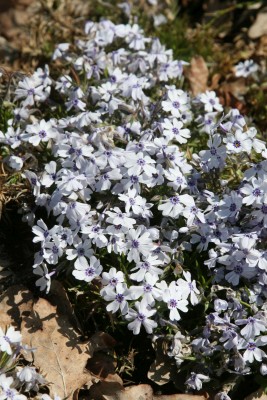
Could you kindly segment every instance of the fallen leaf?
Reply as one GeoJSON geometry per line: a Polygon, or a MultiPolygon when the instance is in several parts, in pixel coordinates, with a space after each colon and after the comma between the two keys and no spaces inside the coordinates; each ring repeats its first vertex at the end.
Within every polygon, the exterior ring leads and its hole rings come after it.
{"type": "Polygon", "coordinates": [[[98,331],[100,332],[96,332],[93,336],[90,337],[90,343],[92,347],[93,351],[97,351],[111,349],[117,344],[116,340],[111,336],[108,334],[104,332],[98,331]]]}
{"type": "Polygon", "coordinates": [[[24,344],[37,349],[34,353],[34,364],[45,377],[50,384],[50,391],[52,395],[56,394],[63,398],[68,396],[72,396],[74,391],[86,384],[90,384],[91,380],[91,374],[85,369],[88,359],[91,355],[88,350],[88,343],[81,342],[78,335],[69,319],[67,315],[59,312],[57,308],[41,297],[32,307],[30,315],[23,318],[21,329],[24,344]]]}
{"type": "Polygon", "coordinates": [[[88,360],[86,367],[91,373],[101,380],[104,380],[108,382],[116,382],[120,384],[121,385],[123,385],[123,382],[119,375],[115,373],[116,365],[116,363],[113,356],[99,351],[100,352],[96,352],[92,358],[88,360]]]}
{"type": "Polygon", "coordinates": [[[123,386],[117,382],[113,382],[99,381],[91,386],[88,392],[88,396],[87,398],[91,400],[121,400],[119,396],[124,390],[123,386]]]}
{"type": "Polygon", "coordinates": [[[262,57],[266,57],[267,55],[267,35],[263,35],[257,42],[256,53],[256,55],[262,57]]]}
{"type": "Polygon", "coordinates": [[[257,39],[266,34],[267,34],[267,11],[265,8],[265,10],[258,13],[255,21],[251,26],[248,31],[248,34],[249,38],[253,39],[257,39]]]}
{"type": "Polygon", "coordinates": [[[158,385],[160,386],[172,381],[177,389],[178,390],[182,390],[183,386],[179,377],[178,373],[178,369],[174,359],[169,357],[167,353],[169,345],[169,341],[164,338],[160,338],[152,342],[155,353],[155,360],[151,365],[148,374],[147,373],[148,378],[158,385]]]}
{"type": "Polygon", "coordinates": [[[55,280],[53,280],[51,286],[48,299],[51,304],[56,306],[57,307],[57,311],[58,313],[67,315],[74,328],[78,330],[78,331],[82,333],[82,330],[79,322],[74,312],[74,310],[69,300],[68,296],[64,287],[59,281],[55,280]]]}
{"type": "MultiPolygon", "coordinates": [[[[150,368],[147,375],[150,380],[151,380],[158,385],[163,385],[169,382],[170,381],[172,362],[171,358],[166,354],[165,354],[163,350],[164,342],[162,338],[160,338],[154,343],[154,347],[156,355],[155,361],[151,364],[150,368]]],[[[176,369],[177,371],[177,366],[176,369]]]]}
{"type": "Polygon", "coordinates": [[[0,297],[0,315],[1,327],[4,328],[7,326],[12,325],[19,329],[21,328],[21,323],[23,317],[30,314],[32,308],[33,300],[33,296],[31,292],[27,288],[22,285],[15,285],[8,288],[0,297]]]}
{"type": "Polygon", "coordinates": [[[193,95],[195,96],[206,91],[207,89],[208,77],[209,73],[208,68],[204,59],[200,56],[196,56],[191,59],[190,67],[187,71],[186,75],[189,80],[190,85],[193,95]]]}
{"type": "Polygon", "coordinates": [[[244,400],[267,400],[267,396],[264,392],[263,389],[261,389],[257,391],[246,397],[244,400]]]}
{"type": "Polygon", "coordinates": [[[221,78],[221,74],[217,73],[216,73],[212,76],[211,81],[210,89],[213,90],[217,90],[219,86],[219,82],[221,78]]]}
{"type": "Polygon", "coordinates": [[[181,394],[175,394],[171,395],[157,395],[153,397],[153,400],[207,400],[210,398],[203,395],[182,394],[181,394]]]}

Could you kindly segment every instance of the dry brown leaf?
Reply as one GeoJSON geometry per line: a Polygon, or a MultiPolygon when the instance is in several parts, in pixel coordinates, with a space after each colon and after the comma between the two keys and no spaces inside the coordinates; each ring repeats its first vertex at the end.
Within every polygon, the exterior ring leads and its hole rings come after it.
{"type": "Polygon", "coordinates": [[[100,381],[91,386],[88,392],[88,399],[93,400],[120,400],[119,396],[124,390],[123,386],[120,383],[116,382],[112,382],[100,381]]]}
{"type": "Polygon", "coordinates": [[[153,400],[208,400],[208,397],[207,397],[203,395],[199,395],[183,394],[175,394],[171,395],[157,395],[153,397],[153,400]]]}
{"type": "Polygon", "coordinates": [[[244,400],[267,400],[267,396],[264,392],[263,389],[261,389],[257,391],[246,397],[244,400]]]}
{"type": "Polygon", "coordinates": [[[31,312],[33,301],[33,296],[31,292],[26,289],[23,285],[15,285],[8,288],[0,297],[0,315],[1,327],[4,328],[9,325],[14,325],[18,330],[21,327],[22,317],[27,315],[31,312]]]}
{"type": "Polygon", "coordinates": [[[189,80],[191,89],[193,94],[195,96],[206,91],[207,89],[208,77],[209,73],[208,68],[204,59],[200,56],[196,56],[191,59],[190,67],[189,68],[186,74],[189,80]]]}
{"type": "Polygon", "coordinates": [[[92,336],[90,338],[90,343],[92,347],[93,351],[97,351],[111,349],[115,346],[117,342],[116,341],[113,337],[108,334],[104,332],[99,331],[92,336]]]}
{"type": "Polygon", "coordinates": [[[233,81],[231,81],[223,82],[220,86],[220,92],[229,92],[238,98],[246,94],[248,90],[248,86],[246,83],[245,78],[240,78],[233,81]]]}
{"type": "Polygon", "coordinates": [[[169,343],[169,341],[163,338],[159,338],[153,342],[153,347],[156,354],[154,362],[151,364],[150,369],[147,375],[149,379],[156,383],[156,384],[160,386],[172,381],[177,389],[181,391],[181,381],[177,372],[177,366],[174,360],[170,358],[167,354],[169,343]]]}
{"type": "Polygon", "coordinates": [[[153,400],[153,391],[150,385],[145,384],[141,384],[135,386],[127,387],[123,390],[118,392],[113,396],[105,395],[104,398],[106,400],[153,400]]]}
{"type": "Polygon", "coordinates": [[[42,373],[50,384],[50,390],[52,394],[57,394],[61,397],[71,396],[75,390],[86,384],[90,385],[91,379],[91,374],[85,369],[87,361],[90,356],[88,349],[88,344],[80,342],[79,337],[75,330],[67,315],[59,312],[57,308],[44,299],[40,298],[33,306],[30,315],[23,318],[21,328],[24,344],[37,349],[34,354],[34,364],[42,373]]]}
{"type": "Polygon", "coordinates": [[[257,39],[266,34],[267,34],[267,11],[265,8],[265,10],[259,13],[258,14],[255,21],[249,29],[248,32],[248,36],[252,39],[257,39]]]}
{"type": "Polygon", "coordinates": [[[164,353],[163,349],[164,343],[164,342],[160,337],[154,344],[154,348],[156,353],[156,357],[154,362],[151,365],[147,375],[149,379],[156,383],[158,385],[163,385],[169,382],[171,378],[171,371],[172,363],[170,357],[164,353]]]}
{"type": "Polygon", "coordinates": [[[86,367],[88,370],[98,378],[105,381],[110,382],[116,382],[120,384],[121,385],[123,385],[123,382],[119,375],[115,373],[116,365],[114,358],[110,355],[99,351],[100,352],[96,352],[92,358],[88,360],[86,367]]]}
{"type": "Polygon", "coordinates": [[[261,56],[266,57],[267,55],[267,35],[263,35],[257,42],[256,53],[257,56],[261,56]]]}

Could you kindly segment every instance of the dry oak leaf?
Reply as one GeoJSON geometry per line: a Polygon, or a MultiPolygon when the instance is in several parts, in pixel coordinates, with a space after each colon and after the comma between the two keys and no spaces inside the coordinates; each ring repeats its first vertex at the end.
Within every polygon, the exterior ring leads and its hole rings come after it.
{"type": "Polygon", "coordinates": [[[267,394],[264,393],[263,389],[261,389],[257,391],[246,397],[244,400],[267,400],[267,394]]]}
{"type": "Polygon", "coordinates": [[[56,307],[50,304],[47,300],[40,298],[33,306],[30,315],[23,318],[21,329],[24,344],[37,349],[34,353],[34,364],[46,378],[50,385],[50,391],[53,395],[56,394],[62,398],[67,397],[71,398],[75,390],[82,387],[86,384],[90,387],[91,381],[91,374],[85,369],[88,358],[92,356],[88,350],[88,343],[80,342],[79,336],[73,328],[73,326],[66,314],[61,314],[56,307]]]}
{"type": "Polygon", "coordinates": [[[204,59],[200,56],[196,56],[191,59],[189,70],[188,68],[186,75],[189,80],[190,85],[193,95],[195,96],[206,91],[208,87],[209,86],[207,86],[209,73],[208,68],[204,59]]]}
{"type": "Polygon", "coordinates": [[[169,395],[154,395],[151,386],[146,384],[142,384],[128,387],[124,388],[116,382],[106,382],[102,381],[92,386],[89,391],[89,399],[92,400],[208,400],[208,397],[201,395],[177,394],[169,395]]]}
{"type": "Polygon", "coordinates": [[[249,38],[253,39],[257,39],[266,34],[267,34],[267,10],[266,8],[260,12],[259,12],[257,16],[255,21],[250,28],[249,27],[248,34],[249,38]]]}
{"type": "Polygon", "coordinates": [[[33,301],[33,296],[31,292],[27,288],[22,285],[15,285],[9,287],[0,297],[0,323],[2,328],[12,325],[19,329],[21,328],[21,324],[23,316],[29,315],[32,309],[33,301]]]}
{"type": "Polygon", "coordinates": [[[203,395],[182,394],[181,394],[175,394],[171,395],[157,395],[153,397],[153,400],[207,400],[210,398],[203,395]]]}
{"type": "Polygon", "coordinates": [[[109,382],[101,381],[92,386],[89,391],[89,395],[88,399],[93,400],[153,400],[153,391],[150,385],[144,384],[137,385],[124,388],[124,387],[117,382],[109,382]]]}

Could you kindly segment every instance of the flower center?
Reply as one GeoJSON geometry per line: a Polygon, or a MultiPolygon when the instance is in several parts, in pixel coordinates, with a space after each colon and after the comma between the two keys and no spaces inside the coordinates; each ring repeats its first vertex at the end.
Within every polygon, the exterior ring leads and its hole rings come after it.
{"type": "Polygon", "coordinates": [[[59,250],[57,246],[55,245],[53,245],[52,250],[53,254],[58,254],[59,250]]]}
{"type": "Polygon", "coordinates": [[[95,269],[91,267],[87,268],[85,271],[85,275],[88,276],[93,276],[95,273],[95,269]]]}
{"type": "Polygon", "coordinates": [[[117,294],[115,298],[118,303],[122,303],[124,299],[124,298],[123,294],[119,294],[121,293],[117,294]]]}
{"type": "Polygon", "coordinates": [[[233,212],[237,209],[235,208],[237,208],[235,203],[232,203],[229,208],[230,211],[233,212]]]}
{"type": "Polygon", "coordinates": [[[177,306],[177,301],[174,299],[170,299],[169,303],[169,307],[172,308],[176,308],[177,306]]]}
{"type": "Polygon", "coordinates": [[[137,249],[139,246],[139,242],[137,240],[133,240],[132,243],[132,248],[133,248],[137,249]]]}
{"type": "Polygon", "coordinates": [[[146,318],[144,314],[140,313],[138,313],[137,318],[140,322],[143,322],[145,319],[146,318]]]}
{"type": "Polygon", "coordinates": [[[174,196],[170,198],[170,202],[175,205],[180,203],[179,197],[178,196],[174,196]]]}
{"type": "Polygon", "coordinates": [[[236,148],[240,148],[241,146],[241,142],[237,140],[233,142],[233,146],[236,148]]]}
{"type": "Polygon", "coordinates": [[[43,130],[42,129],[39,133],[39,137],[41,138],[45,138],[47,135],[45,131],[43,130]]]}
{"type": "Polygon", "coordinates": [[[148,293],[152,291],[152,286],[149,284],[145,284],[143,288],[145,293],[148,293]]]}
{"type": "Polygon", "coordinates": [[[213,146],[210,148],[210,153],[213,155],[215,155],[217,152],[216,148],[213,146]]]}
{"type": "Polygon", "coordinates": [[[176,109],[178,109],[180,107],[180,103],[178,101],[174,101],[172,104],[172,106],[176,109]]]}
{"type": "Polygon", "coordinates": [[[259,197],[261,194],[261,190],[259,188],[255,188],[257,189],[254,189],[252,193],[255,197],[259,197]]]}

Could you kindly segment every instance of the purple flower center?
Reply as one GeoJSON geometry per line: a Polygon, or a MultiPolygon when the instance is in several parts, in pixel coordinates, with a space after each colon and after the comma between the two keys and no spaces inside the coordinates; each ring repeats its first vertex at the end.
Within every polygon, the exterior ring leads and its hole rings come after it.
{"type": "Polygon", "coordinates": [[[85,271],[85,275],[88,276],[93,276],[95,273],[95,269],[91,267],[87,268],[85,271]]]}
{"type": "Polygon", "coordinates": [[[172,104],[172,105],[175,109],[179,109],[180,105],[181,104],[177,101],[174,101],[172,104]]]}
{"type": "Polygon", "coordinates": [[[55,245],[53,245],[52,250],[53,255],[54,254],[58,254],[59,250],[57,246],[55,245]]]}
{"type": "Polygon", "coordinates": [[[144,166],[145,164],[145,160],[141,158],[137,160],[137,164],[141,166],[144,166]]]}
{"type": "Polygon", "coordinates": [[[117,302],[121,304],[124,300],[124,295],[120,293],[118,293],[115,298],[117,302]]]}
{"type": "Polygon", "coordinates": [[[118,282],[118,279],[115,277],[114,277],[110,279],[109,284],[112,286],[116,286],[118,282]]]}
{"type": "Polygon", "coordinates": [[[43,130],[42,129],[39,133],[39,137],[41,138],[45,138],[47,135],[45,131],[43,130]]]}
{"type": "Polygon", "coordinates": [[[259,197],[261,194],[261,190],[259,188],[255,188],[257,189],[254,189],[252,193],[255,197],[259,197]]]}
{"type": "Polygon", "coordinates": [[[177,306],[177,301],[174,299],[170,299],[169,303],[169,307],[172,308],[176,308],[177,306]]]}
{"type": "Polygon", "coordinates": [[[139,242],[136,240],[132,240],[132,248],[137,249],[139,246],[139,242]]]}
{"type": "Polygon", "coordinates": [[[170,198],[170,202],[174,205],[176,205],[180,203],[179,197],[178,196],[174,196],[170,198]]]}
{"type": "Polygon", "coordinates": [[[144,314],[140,313],[138,313],[137,318],[140,322],[143,322],[145,319],[146,318],[144,314]]]}
{"type": "Polygon", "coordinates": [[[13,390],[8,388],[5,392],[5,396],[7,397],[3,397],[7,399],[11,399],[13,400],[15,398],[15,394],[13,390]]]}
{"type": "Polygon", "coordinates": [[[232,212],[236,211],[237,206],[236,205],[235,203],[232,203],[229,208],[230,211],[232,212]]]}
{"type": "Polygon", "coordinates": [[[130,182],[134,184],[138,183],[139,179],[138,180],[138,176],[132,175],[130,179],[132,181],[130,182]]]}
{"type": "Polygon", "coordinates": [[[256,346],[254,342],[249,342],[247,346],[247,350],[254,351],[256,348],[256,346]]]}
{"type": "Polygon", "coordinates": [[[243,268],[241,264],[238,264],[234,266],[234,272],[239,275],[241,275],[243,271],[243,268]]]}
{"type": "Polygon", "coordinates": [[[78,256],[84,256],[85,252],[83,248],[79,248],[77,252],[78,254],[78,256]]]}
{"type": "Polygon", "coordinates": [[[71,146],[68,152],[69,155],[70,153],[70,155],[74,153],[75,153],[75,149],[72,147],[71,146]]]}
{"type": "Polygon", "coordinates": [[[237,140],[233,142],[233,146],[236,148],[240,148],[241,146],[241,142],[237,140]]]}
{"type": "Polygon", "coordinates": [[[49,235],[49,231],[48,230],[44,230],[43,234],[44,238],[47,238],[49,235]]]}
{"type": "Polygon", "coordinates": [[[146,270],[147,272],[150,268],[150,264],[148,262],[144,262],[141,264],[141,268],[146,270]]]}
{"type": "Polygon", "coordinates": [[[263,214],[267,214],[267,205],[263,204],[261,208],[261,210],[263,214]]]}
{"type": "Polygon", "coordinates": [[[152,291],[152,286],[149,284],[145,284],[143,288],[144,290],[144,292],[148,293],[152,291]]]}
{"type": "Polygon", "coordinates": [[[213,155],[215,155],[217,152],[216,148],[213,146],[210,148],[210,153],[213,155]]]}

